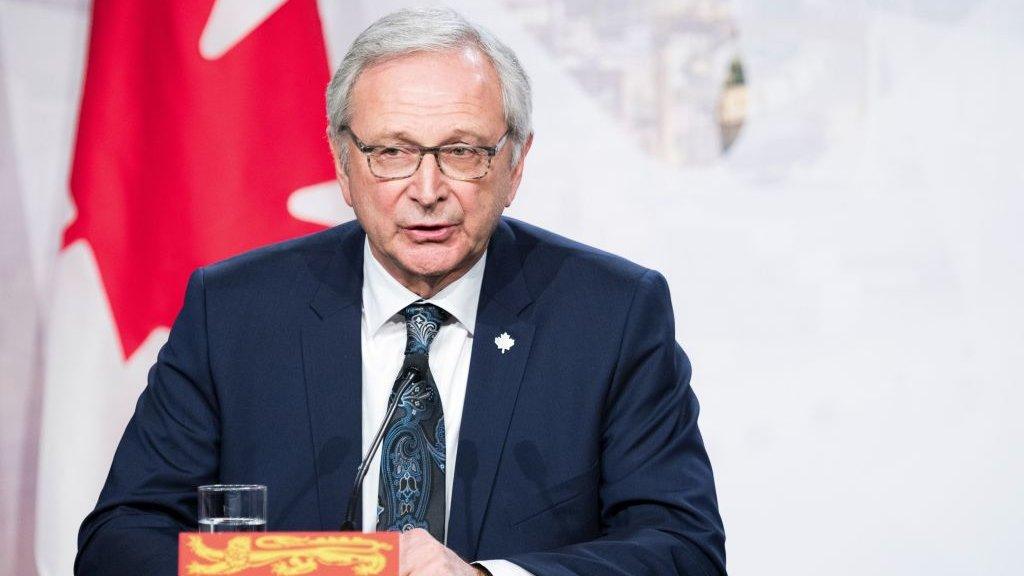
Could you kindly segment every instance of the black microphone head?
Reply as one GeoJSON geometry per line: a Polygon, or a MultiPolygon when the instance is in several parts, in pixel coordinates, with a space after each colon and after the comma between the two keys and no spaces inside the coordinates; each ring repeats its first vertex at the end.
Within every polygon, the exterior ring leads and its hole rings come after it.
{"type": "Polygon", "coordinates": [[[429,374],[429,368],[426,354],[407,354],[404,361],[400,378],[389,399],[387,413],[380,425],[375,435],[368,453],[361,462],[353,485],[345,518],[341,528],[343,531],[350,530],[355,530],[355,519],[360,498],[361,488],[368,470],[369,464],[379,449],[387,423],[397,408],[400,396],[415,382],[423,379],[424,374],[429,374]]]}

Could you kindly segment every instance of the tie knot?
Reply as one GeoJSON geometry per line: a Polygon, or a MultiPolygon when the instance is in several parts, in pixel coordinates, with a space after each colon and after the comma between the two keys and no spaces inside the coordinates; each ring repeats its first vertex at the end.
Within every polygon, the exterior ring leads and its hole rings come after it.
{"type": "Polygon", "coordinates": [[[412,304],[403,309],[402,313],[406,320],[407,336],[406,355],[413,354],[427,354],[430,345],[448,314],[436,305],[421,302],[412,304]]]}

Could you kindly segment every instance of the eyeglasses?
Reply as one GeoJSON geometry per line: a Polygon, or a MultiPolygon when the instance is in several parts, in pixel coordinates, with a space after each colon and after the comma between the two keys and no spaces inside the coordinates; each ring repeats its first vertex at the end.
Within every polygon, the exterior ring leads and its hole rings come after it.
{"type": "Polygon", "coordinates": [[[506,131],[493,147],[453,144],[434,147],[401,144],[391,145],[370,145],[363,143],[348,126],[341,126],[340,130],[347,131],[361,153],[365,155],[370,171],[375,177],[386,180],[396,180],[410,177],[417,171],[425,155],[434,154],[440,171],[449,178],[465,181],[477,180],[486,176],[489,171],[491,160],[502,148],[508,137],[510,131],[506,131]]]}

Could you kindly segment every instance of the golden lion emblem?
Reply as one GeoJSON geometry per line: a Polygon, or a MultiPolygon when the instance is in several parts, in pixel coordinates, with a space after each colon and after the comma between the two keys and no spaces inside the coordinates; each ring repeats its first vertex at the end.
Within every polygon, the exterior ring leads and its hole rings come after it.
{"type": "Polygon", "coordinates": [[[387,543],[358,537],[336,536],[307,537],[289,536],[238,536],[230,539],[225,549],[218,549],[207,546],[199,535],[189,537],[188,545],[195,555],[209,563],[191,562],[187,569],[189,574],[218,575],[235,574],[251,568],[269,566],[275,575],[286,576],[301,575],[313,573],[321,566],[352,567],[352,573],[361,576],[369,576],[381,573],[386,566],[387,559],[380,551],[390,551],[393,547],[387,543]]]}

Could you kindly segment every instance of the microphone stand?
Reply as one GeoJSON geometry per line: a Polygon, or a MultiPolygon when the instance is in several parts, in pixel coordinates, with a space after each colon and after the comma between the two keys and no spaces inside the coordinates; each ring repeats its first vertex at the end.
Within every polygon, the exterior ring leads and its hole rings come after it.
{"type": "Polygon", "coordinates": [[[361,501],[360,494],[362,486],[370,464],[379,449],[382,442],[385,429],[396,411],[402,396],[420,374],[419,370],[411,365],[406,371],[394,395],[393,400],[389,403],[387,412],[374,437],[367,455],[360,464],[348,503],[345,519],[340,528],[342,532],[356,530],[355,523],[357,504],[361,501]]]}

